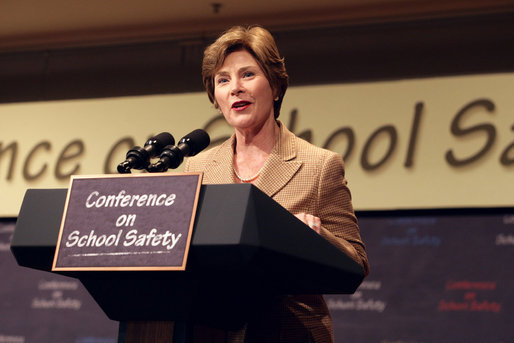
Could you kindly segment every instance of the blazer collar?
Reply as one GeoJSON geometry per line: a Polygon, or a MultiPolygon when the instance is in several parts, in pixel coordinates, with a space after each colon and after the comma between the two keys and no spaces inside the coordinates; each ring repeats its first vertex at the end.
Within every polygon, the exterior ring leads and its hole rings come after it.
{"type": "Polygon", "coordinates": [[[270,197],[274,196],[279,191],[290,181],[302,165],[302,162],[297,160],[297,148],[295,142],[295,135],[288,130],[282,122],[278,122],[280,129],[279,136],[271,153],[266,162],[261,175],[256,181],[255,185],[270,197]]]}
{"type": "MultiPolygon", "coordinates": [[[[295,142],[295,135],[288,130],[282,122],[278,121],[280,129],[278,138],[272,151],[265,164],[260,176],[255,183],[258,188],[271,197],[284,187],[292,178],[302,165],[301,161],[296,160],[297,154],[297,148],[295,142]]],[[[212,162],[207,165],[205,169],[207,174],[216,175],[215,178],[218,183],[236,183],[233,167],[235,133],[229,139],[220,145],[213,158],[212,162]]],[[[209,180],[204,181],[209,182],[209,180]]]]}

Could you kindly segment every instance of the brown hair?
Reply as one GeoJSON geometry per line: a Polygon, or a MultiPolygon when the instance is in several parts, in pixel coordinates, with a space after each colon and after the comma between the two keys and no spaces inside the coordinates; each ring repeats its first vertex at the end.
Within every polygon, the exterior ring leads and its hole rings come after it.
{"type": "Polygon", "coordinates": [[[279,115],[282,101],[288,86],[288,76],[285,68],[284,59],[280,57],[275,41],[270,32],[259,26],[241,27],[243,26],[235,26],[225,32],[213,43],[205,49],[202,67],[202,79],[210,100],[218,108],[214,95],[214,75],[222,66],[226,57],[232,52],[240,50],[246,50],[253,56],[265,74],[269,82],[274,96],[278,99],[274,101],[274,115],[276,119],[279,115]]]}

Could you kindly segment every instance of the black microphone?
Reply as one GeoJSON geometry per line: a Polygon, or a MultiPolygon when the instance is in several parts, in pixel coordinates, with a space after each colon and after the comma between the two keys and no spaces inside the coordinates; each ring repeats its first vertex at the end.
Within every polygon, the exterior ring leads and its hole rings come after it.
{"type": "Polygon", "coordinates": [[[117,169],[120,174],[131,173],[131,169],[145,169],[150,163],[150,159],[159,155],[165,146],[172,145],[175,143],[174,137],[169,133],[163,132],[149,139],[148,139],[143,148],[136,146],[127,152],[126,156],[126,160],[118,165],[117,169]]]}
{"type": "Polygon", "coordinates": [[[195,155],[207,147],[210,143],[210,137],[204,130],[196,129],[181,139],[177,146],[171,145],[165,147],[161,152],[159,161],[146,167],[148,172],[162,172],[166,171],[170,168],[175,169],[182,163],[185,156],[193,156],[195,155]]]}

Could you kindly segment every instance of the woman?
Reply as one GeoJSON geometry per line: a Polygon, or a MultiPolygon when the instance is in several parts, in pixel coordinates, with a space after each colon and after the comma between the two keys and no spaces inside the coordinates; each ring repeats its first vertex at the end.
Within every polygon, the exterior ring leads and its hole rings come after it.
{"type": "MultiPolygon", "coordinates": [[[[220,145],[187,161],[184,171],[203,171],[205,184],[226,183],[252,183],[287,209],[323,237],[349,255],[368,272],[367,258],[351,203],[351,197],[344,174],[343,161],[338,154],[314,146],[294,135],[277,119],[288,82],[284,61],[280,56],[274,40],[268,31],[260,27],[234,27],[226,32],[205,50],[202,71],[203,81],[210,100],[234,129],[232,137],[220,145]]],[[[282,296],[257,323],[248,323],[246,329],[246,341],[265,342],[333,342],[333,333],[329,311],[321,295],[282,296]]]]}

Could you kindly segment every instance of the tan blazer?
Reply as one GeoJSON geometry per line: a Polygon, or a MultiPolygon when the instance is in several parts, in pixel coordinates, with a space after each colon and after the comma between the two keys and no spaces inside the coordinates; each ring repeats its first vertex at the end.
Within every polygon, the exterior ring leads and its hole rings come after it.
{"type": "MultiPolygon", "coordinates": [[[[344,166],[340,155],[313,145],[297,137],[280,122],[280,135],[260,175],[254,183],[261,190],[294,214],[304,212],[321,218],[321,235],[346,253],[363,266],[364,270],[368,274],[368,263],[364,245],[361,239],[357,222],[351,202],[351,196],[344,174],[344,166]]],[[[274,342],[333,342],[333,334],[331,321],[328,309],[321,295],[281,296],[263,317],[260,323],[247,323],[247,341],[274,342]]],[[[185,171],[204,171],[203,184],[220,184],[237,183],[233,168],[234,146],[235,134],[222,144],[186,161],[185,171]]]]}

